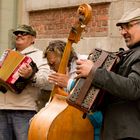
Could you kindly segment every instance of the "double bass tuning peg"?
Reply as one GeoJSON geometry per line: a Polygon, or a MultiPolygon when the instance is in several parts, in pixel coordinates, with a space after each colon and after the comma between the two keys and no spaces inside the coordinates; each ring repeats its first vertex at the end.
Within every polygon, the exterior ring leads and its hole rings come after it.
{"type": "Polygon", "coordinates": [[[82,29],[86,27],[86,25],[84,23],[85,17],[82,15],[80,15],[79,20],[80,26],[82,29]]]}
{"type": "Polygon", "coordinates": [[[83,29],[87,26],[85,24],[81,24],[81,28],[83,29]]]}

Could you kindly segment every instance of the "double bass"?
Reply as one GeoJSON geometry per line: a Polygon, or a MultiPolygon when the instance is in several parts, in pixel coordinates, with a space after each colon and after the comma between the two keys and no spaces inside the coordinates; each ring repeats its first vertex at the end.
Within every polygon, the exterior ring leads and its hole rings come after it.
{"type": "MultiPolygon", "coordinates": [[[[69,94],[64,91],[64,89],[56,85],[55,85],[51,93],[52,100],[50,102],[47,106],[43,108],[32,118],[29,129],[28,134],[28,140],[93,140],[94,134],[93,127],[89,120],[90,119],[85,118],[85,119],[82,118],[83,114],[83,112],[67,104],[66,99],[68,95],[69,94]]],[[[72,46],[73,43],[77,43],[80,39],[80,37],[87,24],[91,18],[92,9],[89,5],[84,3],[78,7],[77,14],[78,12],[78,20],[74,26],[71,29],[65,48],[59,67],[58,72],[61,73],[65,74],[66,72],[67,67],[69,58],[71,52],[72,46]]]]}

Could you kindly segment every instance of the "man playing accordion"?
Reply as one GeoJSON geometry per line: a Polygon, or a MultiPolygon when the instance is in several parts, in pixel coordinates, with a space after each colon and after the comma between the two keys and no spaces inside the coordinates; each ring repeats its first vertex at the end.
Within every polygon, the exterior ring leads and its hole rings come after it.
{"type": "Polygon", "coordinates": [[[36,32],[31,26],[27,25],[21,25],[14,30],[13,33],[15,36],[15,46],[14,51],[16,51],[32,59],[35,64],[36,64],[38,71],[33,72],[33,69],[27,62],[18,69],[18,75],[24,79],[28,79],[28,83],[22,91],[18,94],[8,90],[3,94],[1,92],[0,97],[0,123],[1,121],[0,130],[0,140],[27,140],[29,121],[34,115],[36,113],[37,105],[36,107],[36,102],[40,88],[49,85],[48,80],[48,75],[50,71],[50,69],[47,63],[46,59],[43,58],[43,52],[36,48],[35,48],[34,44],[36,36],[36,32]]]}

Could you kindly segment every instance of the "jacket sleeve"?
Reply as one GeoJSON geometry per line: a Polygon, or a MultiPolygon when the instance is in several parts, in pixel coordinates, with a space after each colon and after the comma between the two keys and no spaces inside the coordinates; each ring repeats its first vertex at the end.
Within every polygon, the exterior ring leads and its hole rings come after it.
{"type": "Polygon", "coordinates": [[[102,68],[99,68],[95,71],[94,76],[92,83],[95,86],[99,88],[101,88],[107,91],[111,94],[116,96],[130,100],[138,100],[136,99],[140,98],[140,61],[138,61],[131,66],[131,70],[127,77],[122,76],[115,73],[102,68]]]}
{"type": "Polygon", "coordinates": [[[38,70],[35,74],[33,78],[32,79],[32,84],[33,86],[49,90],[53,89],[52,88],[52,84],[49,83],[48,79],[48,75],[52,73],[54,71],[50,70],[50,68],[46,59],[43,58],[42,52],[37,52],[39,53],[36,53],[33,61],[36,63],[38,70]]]}

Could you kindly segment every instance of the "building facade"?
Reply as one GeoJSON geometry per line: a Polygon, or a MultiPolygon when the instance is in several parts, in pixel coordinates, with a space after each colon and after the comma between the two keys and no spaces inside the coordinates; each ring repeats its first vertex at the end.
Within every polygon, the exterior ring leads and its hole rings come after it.
{"type": "Polygon", "coordinates": [[[86,28],[85,32],[83,32],[80,40],[77,44],[73,44],[73,46],[77,52],[83,54],[87,54],[94,48],[101,48],[110,51],[117,51],[120,46],[125,48],[125,44],[116,26],[116,23],[124,12],[132,8],[140,7],[140,0],[39,0],[41,1],[35,0],[0,0],[0,36],[1,34],[0,41],[0,54],[5,48],[10,48],[14,45],[13,41],[13,37],[11,33],[13,28],[14,28],[20,24],[30,24],[36,29],[37,33],[36,46],[42,50],[48,45],[49,41],[55,39],[59,39],[67,41],[69,33],[77,18],[77,10],[80,4],[87,3],[92,7],[92,19],[88,24],[86,28]]]}

